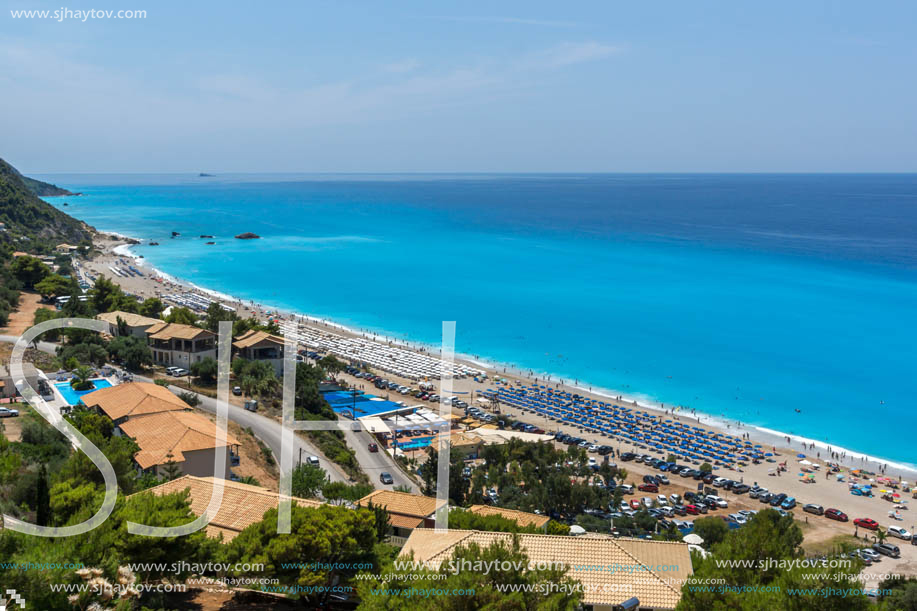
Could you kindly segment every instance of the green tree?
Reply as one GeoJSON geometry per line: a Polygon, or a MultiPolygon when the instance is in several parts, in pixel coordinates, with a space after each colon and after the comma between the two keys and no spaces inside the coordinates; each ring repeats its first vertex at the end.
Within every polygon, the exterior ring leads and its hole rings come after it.
{"type": "Polygon", "coordinates": [[[83,391],[91,389],[93,386],[91,379],[93,372],[91,368],[87,366],[80,366],[73,372],[73,376],[71,383],[72,388],[77,391],[83,391]]]}
{"type": "Polygon", "coordinates": [[[119,286],[104,276],[100,275],[96,280],[93,287],[89,292],[89,298],[91,306],[98,312],[110,312],[120,310],[129,311],[131,306],[127,305],[127,297],[119,286]]]}
{"type": "Polygon", "coordinates": [[[152,352],[149,346],[143,339],[128,335],[113,338],[108,344],[107,349],[110,356],[113,361],[121,363],[128,369],[132,371],[138,371],[148,366],[152,365],[152,352]]]}
{"type": "Polygon", "coordinates": [[[207,308],[202,326],[207,329],[213,332],[218,332],[220,321],[236,321],[239,317],[235,312],[227,310],[216,302],[212,302],[207,308]]]}
{"type": "Polygon", "coordinates": [[[163,303],[160,299],[154,297],[152,298],[148,298],[139,304],[139,311],[138,313],[144,316],[152,318],[160,318],[161,314],[165,307],[163,303]]]}
{"type": "Polygon", "coordinates": [[[729,531],[729,529],[724,520],[717,516],[697,518],[694,522],[694,532],[703,539],[705,548],[710,549],[724,540],[729,531]]]}
{"type": "Polygon", "coordinates": [[[173,454],[170,452],[166,455],[167,461],[162,467],[162,477],[164,481],[170,481],[176,479],[181,476],[181,467],[175,462],[173,454]]]}
{"type": "Polygon", "coordinates": [[[782,516],[774,510],[767,509],[760,512],[741,528],[730,530],[722,541],[712,546],[712,554],[706,558],[693,556],[694,576],[682,588],[682,599],[677,607],[679,611],[722,609],[757,610],[761,609],[828,610],[866,610],[870,604],[864,595],[851,594],[862,590],[855,576],[863,566],[857,561],[850,570],[832,568],[827,570],[817,566],[807,566],[798,562],[805,556],[801,548],[802,532],[790,516],[782,516]],[[696,583],[725,583],[732,587],[720,589],[696,587],[696,583]],[[842,596],[825,595],[831,591],[848,593],[842,596]]]}
{"type": "MultiPolygon", "coordinates": [[[[33,324],[36,325],[46,321],[58,318],[60,315],[56,310],[45,308],[39,308],[35,310],[33,318],[33,324]]],[[[61,335],[60,330],[56,329],[52,329],[44,332],[40,338],[44,341],[58,341],[61,335]]]]}
{"type": "Polygon", "coordinates": [[[190,369],[193,375],[199,379],[201,383],[209,385],[215,383],[218,375],[218,364],[216,360],[211,357],[205,357],[199,361],[192,363],[190,369]]]}
{"type": "Polygon", "coordinates": [[[341,361],[331,354],[319,359],[318,364],[320,368],[333,378],[339,373],[346,369],[346,365],[341,361]]]}
{"type": "Polygon", "coordinates": [[[50,499],[47,468],[42,463],[39,468],[39,472],[35,492],[36,524],[43,526],[47,526],[50,521],[50,499]]]}
{"type": "Polygon", "coordinates": [[[293,496],[304,498],[317,498],[319,493],[322,489],[326,482],[326,477],[325,473],[321,468],[307,464],[302,464],[293,469],[292,476],[292,492],[293,496]]]}
{"type": "Polygon", "coordinates": [[[21,282],[23,287],[27,289],[32,289],[47,276],[51,274],[51,269],[37,258],[29,256],[19,256],[14,259],[9,268],[14,277],[21,282]]]}
{"type": "Polygon", "coordinates": [[[472,544],[456,549],[449,560],[442,563],[438,571],[396,568],[391,562],[370,574],[363,575],[368,579],[357,581],[357,592],[362,602],[360,608],[370,611],[437,610],[463,611],[467,609],[572,611],[580,607],[582,594],[575,581],[566,575],[564,569],[528,569],[529,559],[515,534],[509,543],[498,541],[485,548],[472,544]],[[463,590],[471,593],[461,596],[439,596],[424,598],[407,595],[410,590],[424,589],[463,590]],[[450,567],[485,562],[494,567],[492,571],[452,571],[450,567]],[[503,591],[497,587],[516,585],[512,591],[503,591]]]}
{"type": "Polygon", "coordinates": [[[197,322],[197,316],[189,309],[185,307],[173,307],[168,316],[164,320],[169,323],[183,324],[190,325],[195,325],[197,322]]]}
{"type": "MultiPolygon", "coordinates": [[[[230,564],[264,564],[264,570],[256,575],[278,579],[282,585],[297,586],[302,591],[308,588],[319,589],[337,584],[346,585],[357,571],[351,568],[313,568],[309,563],[325,566],[350,567],[362,564],[376,565],[375,545],[377,534],[374,513],[364,509],[353,510],[326,505],[316,508],[305,508],[294,504],[291,509],[291,533],[277,534],[277,508],[268,510],[261,521],[247,527],[224,548],[221,561],[230,564]]],[[[327,602],[328,591],[315,594],[302,594],[301,603],[308,608],[317,608],[327,602]]]]}
{"type": "Polygon", "coordinates": [[[54,298],[71,294],[74,289],[73,281],[56,274],[49,274],[34,285],[35,291],[46,298],[54,298]]]}

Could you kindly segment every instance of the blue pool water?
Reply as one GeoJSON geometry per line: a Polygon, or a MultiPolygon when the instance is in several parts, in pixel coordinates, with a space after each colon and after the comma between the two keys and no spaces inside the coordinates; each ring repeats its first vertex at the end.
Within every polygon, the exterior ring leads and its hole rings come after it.
{"type": "Polygon", "coordinates": [[[112,385],[108,380],[101,378],[91,380],[96,388],[83,391],[77,391],[73,389],[69,382],[54,383],[55,386],[60,392],[69,405],[74,406],[79,404],[83,396],[101,389],[110,387],[112,385]]]}
{"type": "Polygon", "coordinates": [[[429,446],[434,438],[432,437],[425,437],[423,438],[416,438],[408,442],[403,443],[399,442],[396,443],[397,447],[401,449],[416,449],[425,448],[429,446]]]}
{"type": "Polygon", "coordinates": [[[894,422],[899,430],[915,429],[913,357],[917,336],[917,175],[587,175],[373,176],[56,176],[42,177],[87,196],[48,200],[95,227],[146,239],[135,251],[147,264],[203,287],[405,339],[437,344],[443,320],[457,320],[457,351],[633,396],[692,407],[704,413],[827,442],[901,463],[917,464],[917,445],[890,443],[881,430],[862,426],[864,413],[874,422],[894,422]],[[260,234],[261,240],[234,240],[244,230],[260,234]],[[196,237],[201,234],[216,235],[213,247],[196,237]]]}

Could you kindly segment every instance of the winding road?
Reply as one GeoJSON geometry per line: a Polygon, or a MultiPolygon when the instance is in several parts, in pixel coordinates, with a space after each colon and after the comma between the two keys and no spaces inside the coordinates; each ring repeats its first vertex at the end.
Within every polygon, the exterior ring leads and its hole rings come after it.
{"type": "MultiPolygon", "coordinates": [[[[372,440],[371,435],[363,430],[359,432],[348,430],[343,432],[348,445],[355,451],[359,464],[376,488],[391,489],[395,486],[409,486],[414,493],[419,491],[417,486],[395,463],[393,458],[384,451],[369,452],[368,445],[372,440]],[[390,472],[395,482],[391,485],[383,485],[380,481],[380,474],[384,471],[390,472]]],[[[239,406],[229,404],[228,419],[243,427],[248,427],[257,438],[270,448],[279,464],[281,453],[283,428],[280,423],[254,412],[250,412],[239,406]]],[[[294,435],[294,465],[299,460],[300,452],[304,461],[307,456],[313,455],[318,457],[321,467],[332,481],[350,482],[349,478],[339,466],[326,458],[310,442],[299,435],[294,435]]],[[[215,415],[217,401],[210,397],[196,393],[200,401],[198,408],[215,415]]],[[[49,342],[38,342],[37,348],[44,352],[54,354],[57,348],[56,344],[49,342]]],[[[0,335],[0,342],[15,343],[19,337],[7,335],[0,335]]],[[[135,375],[135,381],[153,382],[151,378],[135,375]]],[[[170,386],[170,390],[175,393],[186,392],[182,387],[170,386]]]]}

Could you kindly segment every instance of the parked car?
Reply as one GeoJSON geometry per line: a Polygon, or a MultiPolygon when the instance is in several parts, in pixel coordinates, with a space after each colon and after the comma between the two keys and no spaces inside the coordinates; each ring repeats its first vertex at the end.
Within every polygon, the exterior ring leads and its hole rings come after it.
{"type": "Polygon", "coordinates": [[[850,558],[858,559],[862,560],[865,565],[868,566],[872,565],[873,561],[871,557],[861,553],[863,550],[854,550],[847,553],[850,558]]]}
{"type": "Polygon", "coordinates": [[[888,543],[877,543],[872,546],[874,550],[880,554],[888,556],[892,558],[900,558],[900,549],[896,546],[892,544],[888,543]]]}
{"type": "Polygon", "coordinates": [[[912,538],[911,533],[902,527],[894,526],[889,526],[887,530],[887,535],[910,541],[912,538]]]}
{"type": "Polygon", "coordinates": [[[878,530],[879,524],[875,520],[868,518],[858,518],[853,521],[854,525],[863,528],[870,530],[878,530]]]}
{"type": "Polygon", "coordinates": [[[689,504],[684,506],[684,508],[687,514],[694,515],[699,515],[700,512],[697,506],[693,504],[689,504]]]}
{"type": "Polygon", "coordinates": [[[191,372],[189,370],[182,368],[177,368],[177,370],[172,374],[176,377],[184,377],[190,375],[191,372]]]}
{"type": "Polygon", "coordinates": [[[241,387],[237,386],[234,386],[232,390],[233,395],[237,396],[241,396],[242,395],[242,391],[241,387]]]}
{"type": "Polygon", "coordinates": [[[816,515],[824,515],[824,509],[821,505],[815,504],[807,504],[803,506],[803,511],[809,513],[816,515]]]}
{"type": "Polygon", "coordinates": [[[858,550],[859,555],[862,557],[869,558],[873,562],[880,562],[881,558],[880,554],[876,551],[870,548],[863,548],[858,550]]]}
{"type": "Polygon", "coordinates": [[[796,501],[794,497],[786,497],[781,503],[781,508],[785,510],[790,510],[796,507],[796,501]]]}
{"type": "Polygon", "coordinates": [[[675,513],[681,516],[685,516],[687,514],[686,507],[683,505],[677,504],[673,506],[673,509],[675,513]]]}
{"type": "Polygon", "coordinates": [[[658,492],[658,487],[656,484],[644,483],[638,486],[638,490],[644,492],[650,492],[654,493],[658,492]]]}
{"type": "Polygon", "coordinates": [[[842,522],[847,522],[849,519],[847,515],[843,512],[835,508],[827,508],[824,513],[825,517],[842,522]]]}
{"type": "Polygon", "coordinates": [[[309,456],[307,459],[307,463],[312,466],[316,466],[316,467],[320,465],[320,462],[318,457],[313,455],[314,456],[309,456]]]}
{"type": "Polygon", "coordinates": [[[749,491],[750,487],[746,484],[740,483],[732,488],[732,491],[736,494],[743,494],[749,491]]]}
{"type": "Polygon", "coordinates": [[[393,479],[390,473],[386,472],[382,472],[380,475],[380,480],[382,484],[384,484],[389,485],[393,483],[393,479]]]}
{"type": "Polygon", "coordinates": [[[707,495],[705,498],[706,501],[712,502],[713,505],[720,508],[724,508],[728,507],[728,503],[723,499],[715,495],[707,495]]]}
{"type": "Polygon", "coordinates": [[[629,503],[631,508],[635,510],[637,510],[641,508],[641,502],[637,499],[631,499],[629,503]]]}
{"type": "Polygon", "coordinates": [[[19,411],[15,409],[0,407],[0,418],[12,417],[16,417],[19,415],[19,411]]]}
{"type": "Polygon", "coordinates": [[[719,477],[713,480],[713,486],[718,487],[723,487],[726,482],[728,481],[727,479],[722,477],[719,477]]]}

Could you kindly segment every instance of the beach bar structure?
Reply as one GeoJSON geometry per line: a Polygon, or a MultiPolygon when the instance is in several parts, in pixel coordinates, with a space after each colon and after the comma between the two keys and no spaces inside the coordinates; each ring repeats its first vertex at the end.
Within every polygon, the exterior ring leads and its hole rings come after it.
{"type": "Polygon", "coordinates": [[[268,361],[274,368],[275,372],[279,377],[283,373],[284,338],[257,330],[249,330],[233,340],[233,348],[236,355],[244,359],[254,361],[268,361]]]}
{"type": "Polygon", "coordinates": [[[188,325],[173,323],[160,323],[150,327],[145,331],[152,353],[153,363],[160,365],[190,368],[191,364],[198,362],[206,358],[216,358],[216,334],[208,330],[188,325]]]}

